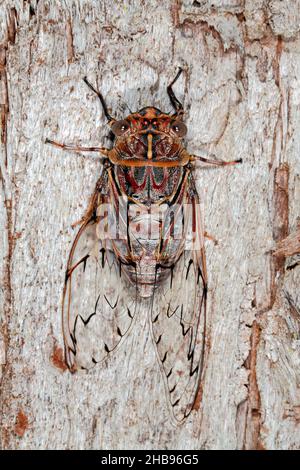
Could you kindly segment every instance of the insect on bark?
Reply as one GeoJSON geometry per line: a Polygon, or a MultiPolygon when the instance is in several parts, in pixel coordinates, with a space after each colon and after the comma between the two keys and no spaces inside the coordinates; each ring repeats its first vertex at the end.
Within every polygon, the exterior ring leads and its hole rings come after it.
{"type": "Polygon", "coordinates": [[[105,360],[107,356],[118,348],[127,336],[138,314],[148,312],[153,341],[164,380],[170,408],[177,422],[183,422],[199,401],[204,364],[206,324],[207,276],[204,246],[204,233],[200,210],[200,200],[196,188],[193,173],[197,162],[215,166],[232,165],[242,160],[225,162],[189,154],[182,143],[188,129],[183,121],[184,110],[182,105],[175,95],[172,87],[182,72],[181,68],[175,78],[166,89],[175,113],[164,113],[154,107],[146,107],[120,120],[114,119],[109,113],[102,95],[84,78],[87,86],[97,94],[114,137],[113,149],[67,145],[47,139],[46,142],[64,150],[98,152],[103,158],[103,168],[87,211],[82,220],[68,259],[63,298],[63,329],[66,363],[73,372],[79,368],[87,369],[105,360]]]}

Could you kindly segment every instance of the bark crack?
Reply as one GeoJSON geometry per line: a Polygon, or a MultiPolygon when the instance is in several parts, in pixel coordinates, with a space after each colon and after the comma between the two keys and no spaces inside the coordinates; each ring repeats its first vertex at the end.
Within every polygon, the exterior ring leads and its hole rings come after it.
{"type": "MultiPolygon", "coordinates": [[[[7,145],[7,126],[9,115],[9,105],[8,88],[7,69],[8,49],[10,44],[15,44],[17,23],[17,14],[15,8],[11,8],[9,12],[6,31],[6,39],[0,46],[0,87],[2,91],[0,109],[0,123],[1,127],[0,138],[0,171],[1,191],[3,195],[4,205],[4,217],[6,224],[2,234],[4,251],[3,258],[3,275],[2,279],[3,299],[3,320],[0,327],[0,331],[4,348],[1,369],[1,377],[0,386],[3,393],[3,387],[4,379],[10,380],[11,374],[11,367],[7,358],[10,341],[9,323],[13,309],[13,295],[11,281],[11,269],[12,257],[15,240],[13,233],[13,215],[12,192],[9,175],[9,171],[7,145]]],[[[8,403],[3,399],[1,409],[1,423],[2,433],[1,437],[4,448],[8,446],[9,438],[9,432],[3,421],[5,415],[4,410],[8,403]]]]}
{"type": "Polygon", "coordinates": [[[258,385],[256,368],[257,364],[258,351],[261,335],[261,328],[257,321],[255,320],[252,326],[252,330],[250,342],[250,349],[248,357],[244,364],[249,373],[248,396],[242,411],[245,413],[245,424],[242,448],[244,450],[258,450],[263,448],[260,438],[261,424],[261,399],[258,385]]]}

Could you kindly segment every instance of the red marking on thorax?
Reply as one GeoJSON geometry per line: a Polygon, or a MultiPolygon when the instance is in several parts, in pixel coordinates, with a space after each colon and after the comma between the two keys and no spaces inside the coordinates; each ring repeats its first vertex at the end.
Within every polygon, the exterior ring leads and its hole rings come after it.
{"type": "Polygon", "coordinates": [[[154,172],[153,171],[154,169],[150,167],[148,167],[150,171],[149,174],[154,189],[158,190],[159,189],[160,189],[164,190],[168,179],[168,173],[167,169],[163,168],[163,179],[161,183],[156,183],[155,178],[154,172]]]}
{"type": "Polygon", "coordinates": [[[163,173],[163,178],[161,183],[157,183],[154,172],[154,168],[150,167],[145,167],[143,178],[140,184],[136,179],[134,173],[134,169],[129,170],[128,172],[124,173],[123,170],[119,170],[118,175],[120,184],[123,191],[127,190],[126,189],[125,184],[124,186],[125,181],[129,184],[133,191],[134,192],[138,192],[144,190],[147,184],[147,180],[150,179],[151,187],[154,190],[161,190],[162,193],[165,193],[166,189],[166,185],[170,176],[168,169],[162,169],[163,173]]]}

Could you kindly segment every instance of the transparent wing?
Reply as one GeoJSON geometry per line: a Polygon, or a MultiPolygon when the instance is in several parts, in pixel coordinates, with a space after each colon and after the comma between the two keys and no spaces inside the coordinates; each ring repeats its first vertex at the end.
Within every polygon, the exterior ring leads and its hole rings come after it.
{"type": "Polygon", "coordinates": [[[121,263],[110,248],[108,241],[99,238],[99,220],[94,215],[81,227],[76,237],[71,250],[68,263],[63,299],[63,326],[66,361],[71,370],[79,368],[89,368],[106,359],[109,354],[117,349],[131,328],[137,311],[137,290],[135,286],[128,282],[123,273],[121,263]]]}
{"type": "Polygon", "coordinates": [[[185,240],[185,249],[178,260],[171,266],[164,268],[170,270],[170,276],[154,293],[152,301],[151,319],[153,338],[156,345],[157,354],[162,372],[172,413],[177,422],[182,422],[199,403],[201,396],[201,379],[203,371],[205,344],[206,316],[207,282],[204,246],[203,226],[201,220],[199,199],[192,182],[187,189],[187,200],[184,206],[183,233],[185,240]]]}

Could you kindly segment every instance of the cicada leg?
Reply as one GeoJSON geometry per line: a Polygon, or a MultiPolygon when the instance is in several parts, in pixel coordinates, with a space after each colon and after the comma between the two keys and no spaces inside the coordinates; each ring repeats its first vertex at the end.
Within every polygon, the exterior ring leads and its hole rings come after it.
{"type": "MultiPolygon", "coordinates": [[[[96,188],[91,198],[87,209],[85,213],[81,219],[76,221],[77,222],[72,223],[71,227],[74,228],[78,225],[82,224],[91,218],[95,212],[95,210],[97,203],[99,188],[102,183],[103,175],[99,179],[96,184],[96,188]]],[[[85,147],[69,145],[64,144],[53,141],[47,138],[45,142],[62,149],[62,150],[81,151],[86,151],[99,152],[108,157],[109,149],[104,148],[100,147],[85,147]]]]}
{"type": "Polygon", "coordinates": [[[98,204],[99,190],[101,187],[103,183],[103,172],[96,184],[95,190],[94,191],[91,197],[87,208],[84,214],[81,219],[78,220],[71,224],[71,227],[74,228],[78,225],[81,225],[92,218],[96,216],[96,211],[98,204]]]}
{"type": "Polygon", "coordinates": [[[215,244],[213,245],[218,245],[219,242],[218,241],[214,236],[209,233],[205,231],[204,233],[204,237],[213,242],[215,244]]]}
{"type": "Polygon", "coordinates": [[[223,166],[234,165],[240,163],[242,163],[242,159],[240,159],[229,161],[221,161],[221,160],[205,158],[200,156],[195,155],[191,155],[190,161],[200,161],[210,165],[217,166],[223,166]]]}
{"type": "MultiPolygon", "coordinates": [[[[71,228],[73,229],[77,226],[83,224],[87,219],[87,215],[82,216],[84,217],[80,217],[82,218],[78,220],[71,224],[71,228]]],[[[89,211],[87,210],[86,214],[88,214],[89,211]]]]}
{"type": "Polygon", "coordinates": [[[101,153],[106,156],[108,155],[109,151],[110,150],[102,147],[85,147],[73,145],[69,145],[61,143],[51,140],[47,138],[44,143],[48,143],[63,150],[66,150],[78,152],[86,151],[93,152],[97,152],[101,153]]]}

